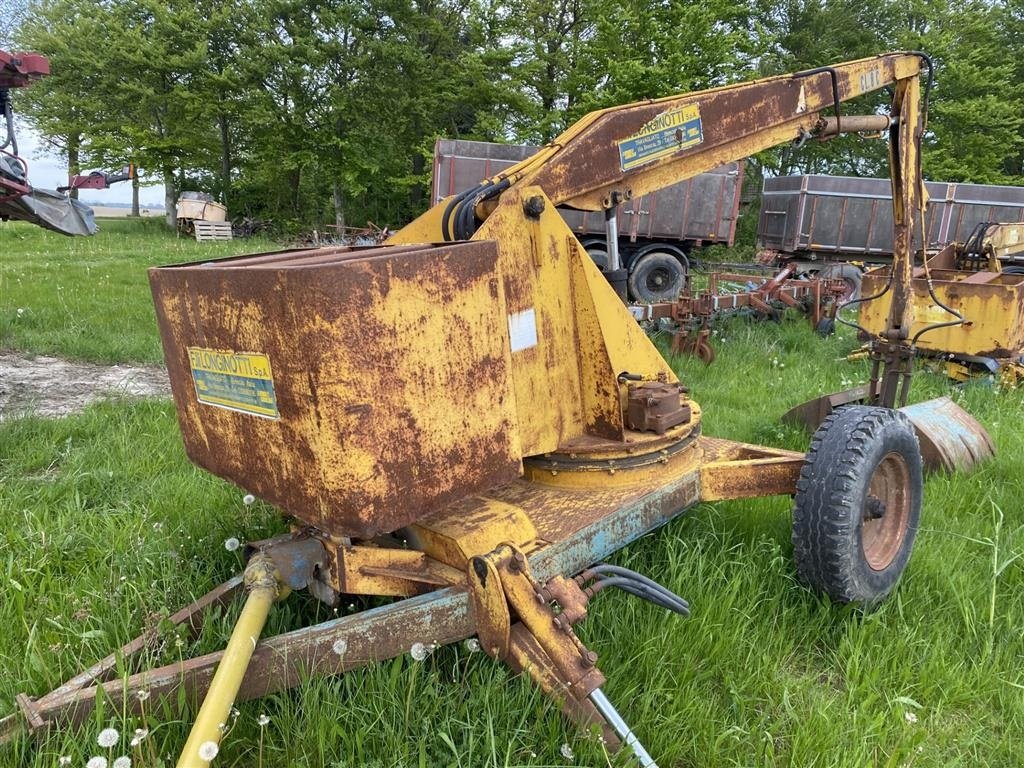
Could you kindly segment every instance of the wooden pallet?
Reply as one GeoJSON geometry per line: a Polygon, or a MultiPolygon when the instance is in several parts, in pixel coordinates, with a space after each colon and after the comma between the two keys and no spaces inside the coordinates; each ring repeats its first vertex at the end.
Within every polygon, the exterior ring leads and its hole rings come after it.
{"type": "Polygon", "coordinates": [[[196,242],[209,241],[228,241],[232,240],[232,226],[230,222],[218,222],[202,220],[193,220],[195,236],[196,242]]]}

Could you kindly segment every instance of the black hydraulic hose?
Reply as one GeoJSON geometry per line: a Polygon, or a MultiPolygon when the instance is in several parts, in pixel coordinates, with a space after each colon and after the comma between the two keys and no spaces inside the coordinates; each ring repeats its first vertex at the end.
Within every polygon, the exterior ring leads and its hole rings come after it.
{"type": "Polygon", "coordinates": [[[915,55],[921,58],[926,64],[928,71],[922,102],[923,126],[927,127],[927,122],[930,94],[934,81],[934,65],[930,56],[926,53],[922,51],[909,51],[910,55],[915,55]]]}
{"type": "Polygon", "coordinates": [[[489,182],[479,185],[471,191],[470,195],[458,202],[455,214],[455,238],[459,240],[469,240],[476,230],[476,224],[475,211],[478,204],[499,195],[509,187],[511,183],[507,177],[494,184],[489,182]]]}
{"type": "Polygon", "coordinates": [[[600,563],[588,569],[585,573],[592,574],[609,574],[615,576],[619,576],[636,580],[652,588],[668,592],[667,588],[642,574],[627,568],[604,563],[600,563]]]}
{"type": "Polygon", "coordinates": [[[450,227],[450,220],[452,212],[457,205],[469,195],[480,187],[475,187],[463,191],[452,198],[446,206],[442,216],[442,233],[443,239],[447,242],[454,240],[450,227]]]}
{"type": "MultiPolygon", "coordinates": [[[[627,579],[643,587],[660,595],[665,599],[679,604],[689,611],[689,606],[686,600],[680,597],[662,585],[633,570],[609,564],[600,563],[584,571],[582,575],[585,581],[595,576],[600,578],[606,575],[627,579]]],[[[611,580],[606,578],[599,583],[603,583],[611,580]]]]}
{"type": "Polygon", "coordinates": [[[599,580],[588,589],[594,592],[607,587],[615,587],[635,596],[645,600],[665,609],[684,616],[689,616],[690,611],[688,603],[684,600],[675,596],[670,597],[663,592],[656,591],[637,581],[624,577],[609,577],[599,580]]]}
{"type": "Polygon", "coordinates": [[[13,120],[13,111],[8,89],[4,88],[0,90],[0,112],[2,112],[4,118],[6,134],[4,141],[0,146],[0,149],[5,149],[10,145],[11,151],[16,157],[18,154],[18,149],[13,120]]]}
{"type": "Polygon", "coordinates": [[[796,73],[793,77],[802,78],[813,75],[827,72],[830,76],[833,98],[833,107],[836,119],[836,129],[837,133],[841,133],[841,100],[839,95],[839,91],[836,70],[832,67],[820,67],[796,73]]]}

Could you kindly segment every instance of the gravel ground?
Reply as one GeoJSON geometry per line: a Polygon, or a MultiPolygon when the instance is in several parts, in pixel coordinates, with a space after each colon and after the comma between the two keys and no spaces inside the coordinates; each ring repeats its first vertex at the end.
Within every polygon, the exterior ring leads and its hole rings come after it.
{"type": "Polygon", "coordinates": [[[42,416],[57,417],[80,411],[92,402],[107,397],[125,396],[136,397],[169,395],[170,391],[166,370],[162,367],[124,364],[107,366],[71,361],[45,356],[27,357],[14,353],[0,353],[0,421],[31,413],[42,416]]]}

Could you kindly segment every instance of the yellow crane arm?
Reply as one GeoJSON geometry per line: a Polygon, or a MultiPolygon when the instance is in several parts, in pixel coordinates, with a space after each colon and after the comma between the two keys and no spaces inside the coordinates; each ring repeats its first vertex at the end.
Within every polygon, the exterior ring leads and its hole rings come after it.
{"type": "MultiPolygon", "coordinates": [[[[590,113],[530,158],[464,192],[441,201],[390,239],[390,244],[492,239],[499,243],[500,260],[512,313],[529,311],[545,303],[553,277],[541,275],[561,262],[564,236],[573,239],[569,231],[543,224],[545,206],[561,206],[604,212],[608,233],[608,267],[604,276],[624,300],[626,272],[618,259],[615,209],[622,201],[649,193],[779,144],[833,136],[842,132],[888,132],[895,227],[891,309],[872,385],[872,402],[890,405],[905,398],[909,375],[907,343],[911,321],[912,230],[915,212],[923,206],[919,147],[924,125],[919,78],[928,57],[918,53],[888,53],[865,59],[693,93],[640,102],[590,113]],[[881,88],[893,89],[890,115],[843,116],[841,103],[881,88]]],[[[616,371],[642,367],[671,377],[638,340],[625,344],[622,355],[612,354],[616,371]]],[[[626,332],[611,316],[620,314],[606,306],[603,288],[590,286],[603,297],[594,299],[605,317],[597,338],[613,348],[617,337],[626,332]]],[[[565,296],[551,305],[560,325],[567,326],[565,296]]],[[[537,388],[521,393],[536,403],[537,388]]],[[[533,378],[551,377],[554,373],[550,367],[533,378]]]]}
{"type": "MultiPolygon", "coordinates": [[[[600,210],[609,207],[613,191],[625,198],[644,195],[734,160],[745,158],[772,147],[814,135],[831,134],[848,129],[863,130],[864,121],[854,118],[844,127],[838,104],[920,74],[922,60],[917,54],[891,53],[846,63],[699,92],[642,102],[590,113],[547,147],[548,157],[531,158],[507,173],[521,178],[521,183],[542,187],[554,203],[584,210],[600,210]],[[839,122],[824,119],[830,112],[839,122]]],[[[878,123],[866,127],[878,131],[878,123]]]]}
{"type": "Polygon", "coordinates": [[[864,94],[918,77],[923,57],[915,53],[889,53],[845,63],[708,90],[619,106],[589,113],[533,156],[460,195],[444,200],[395,236],[394,242],[468,239],[495,206],[499,195],[512,186],[539,186],[554,204],[584,210],[606,210],[625,199],[645,195],[716,167],[778,145],[814,137],[827,137],[843,131],[884,131],[889,124],[884,116],[842,117],[839,104],[864,94]]]}

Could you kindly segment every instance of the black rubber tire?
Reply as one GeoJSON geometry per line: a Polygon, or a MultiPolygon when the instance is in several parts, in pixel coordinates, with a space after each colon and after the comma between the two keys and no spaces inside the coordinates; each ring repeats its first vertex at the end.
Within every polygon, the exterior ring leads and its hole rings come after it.
{"type": "Polygon", "coordinates": [[[869,609],[881,602],[897,583],[909,560],[919,524],[922,492],[922,461],[917,437],[908,418],[895,410],[853,404],[836,410],[823,421],[815,434],[800,473],[794,503],[792,540],[798,576],[804,584],[840,603],[858,603],[869,609]],[[886,500],[879,500],[871,491],[872,487],[886,500]]]}
{"type": "Polygon", "coordinates": [[[1024,275],[1024,265],[1010,265],[1003,267],[1002,272],[1006,274],[1024,275]]]}
{"type": "Polygon", "coordinates": [[[843,302],[853,301],[860,298],[863,274],[860,269],[851,264],[827,264],[819,270],[818,277],[824,279],[843,279],[848,285],[848,291],[843,298],[843,302]]]}
{"type": "Polygon", "coordinates": [[[678,298],[686,283],[686,272],[681,262],[672,254],[658,251],[645,254],[632,265],[628,282],[630,294],[634,300],[647,303],[673,301],[678,298]]]}
{"type": "Polygon", "coordinates": [[[602,272],[606,270],[608,265],[608,257],[607,248],[602,244],[593,244],[584,246],[592,260],[602,272]]]}
{"type": "Polygon", "coordinates": [[[826,337],[832,335],[835,331],[835,322],[834,318],[828,317],[824,317],[820,319],[815,328],[816,333],[821,336],[826,337]]]}

